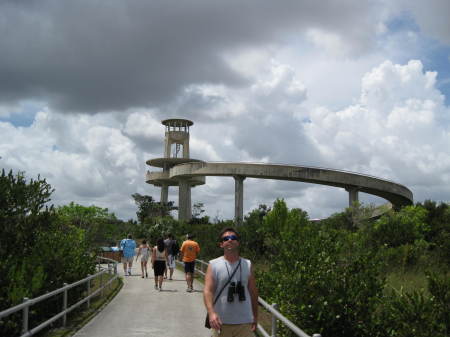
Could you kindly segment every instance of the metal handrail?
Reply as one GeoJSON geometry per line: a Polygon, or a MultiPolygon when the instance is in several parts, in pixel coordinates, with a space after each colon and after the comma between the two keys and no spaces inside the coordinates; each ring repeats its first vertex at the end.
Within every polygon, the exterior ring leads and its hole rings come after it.
{"type": "Polygon", "coordinates": [[[19,337],[31,336],[35,334],[52,323],[61,318],[63,328],[66,324],[67,318],[67,314],[82,304],[87,302],[87,308],[90,308],[90,299],[99,293],[103,294],[104,288],[110,285],[114,280],[118,278],[117,269],[117,261],[110,259],[98,256],[97,259],[102,259],[107,261],[108,265],[107,269],[100,267],[100,262],[98,266],[99,272],[93,275],[89,275],[83,279],[70,284],[64,283],[63,287],[48,293],[32,299],[24,298],[24,302],[0,312],[0,319],[8,316],[18,311],[22,310],[22,335],[19,337]],[[58,294],[63,293],[63,310],[50,318],[33,329],[29,329],[28,325],[29,315],[29,307],[51,297],[58,295],[58,294]],[[69,290],[83,283],[87,283],[87,296],[82,299],[70,307],[67,307],[67,294],[69,290]],[[100,285],[98,289],[92,292],[90,288],[90,280],[98,277],[100,277],[100,285]],[[105,283],[103,283],[103,274],[107,273],[113,276],[105,283]]]}
{"type": "MultiPolygon", "coordinates": [[[[264,330],[264,329],[259,323],[257,326],[257,331],[265,337],[277,337],[277,319],[293,332],[296,336],[305,337],[311,337],[311,336],[307,334],[287,318],[280,313],[277,309],[277,304],[273,303],[274,304],[270,305],[264,300],[260,297],[258,297],[258,303],[264,307],[268,311],[272,314],[271,334],[264,330]]],[[[196,259],[195,270],[203,276],[205,276],[207,267],[209,263],[202,260],[196,259]],[[199,268],[196,266],[199,265],[199,268]]],[[[321,337],[321,334],[313,334],[312,337],[317,337],[321,337]]],[[[181,263],[180,260],[176,262],[181,263]]]]}

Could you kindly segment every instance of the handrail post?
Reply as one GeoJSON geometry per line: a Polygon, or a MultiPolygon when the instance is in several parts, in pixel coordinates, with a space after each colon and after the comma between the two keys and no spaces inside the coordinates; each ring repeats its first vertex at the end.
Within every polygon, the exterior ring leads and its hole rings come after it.
{"type": "MultiPolygon", "coordinates": [[[[27,306],[23,308],[22,313],[23,313],[22,318],[22,334],[26,334],[24,333],[28,332],[28,327],[29,311],[29,307],[27,304],[27,306]]],[[[29,298],[25,297],[23,298],[23,302],[28,302],[29,300],[29,298]]]]}
{"type": "MultiPolygon", "coordinates": [[[[67,308],[68,296],[68,290],[66,289],[64,289],[63,298],[63,310],[64,312],[67,308]]],[[[67,315],[68,314],[64,313],[63,318],[63,322],[62,326],[65,327],[66,325],[67,319],[67,315]]],[[[63,283],[63,285],[65,288],[68,284],[67,283],[63,283]]]]}
{"type": "Polygon", "coordinates": [[[112,286],[111,282],[110,282],[112,278],[112,265],[108,265],[108,275],[107,279],[108,285],[108,291],[110,291],[112,286]]]}
{"type": "Polygon", "coordinates": [[[102,298],[104,295],[103,279],[103,275],[105,274],[101,273],[100,276],[100,287],[101,291],[100,294],[102,298]]]}
{"type": "MultiPolygon", "coordinates": [[[[271,335],[272,337],[276,337],[277,335],[277,320],[275,316],[275,315],[272,314],[272,330],[271,335]]],[[[276,303],[272,303],[272,307],[276,310],[278,311],[278,305],[276,303]]]]}
{"type": "Polygon", "coordinates": [[[108,285],[108,291],[110,291],[112,286],[112,283],[110,281],[112,277],[112,266],[109,262],[108,264],[108,281],[107,279],[108,285]]]}
{"type": "MultiPolygon", "coordinates": [[[[91,292],[90,288],[91,284],[91,280],[89,280],[91,279],[87,280],[87,296],[89,297],[91,292]]],[[[87,309],[91,308],[90,307],[90,298],[88,298],[87,303],[87,309]]],[[[87,276],[89,277],[92,275],[88,274],[87,276]]]]}

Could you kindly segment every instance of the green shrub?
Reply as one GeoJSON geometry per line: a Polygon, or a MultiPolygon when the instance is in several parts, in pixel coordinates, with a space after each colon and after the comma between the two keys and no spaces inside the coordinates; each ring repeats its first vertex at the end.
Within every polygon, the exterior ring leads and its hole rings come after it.
{"type": "MultiPolygon", "coordinates": [[[[305,213],[297,211],[285,211],[283,201],[274,203],[272,214],[284,214],[284,222],[268,213],[266,228],[273,229],[276,223],[278,234],[271,232],[271,239],[273,255],[270,264],[264,272],[258,273],[257,279],[261,294],[264,298],[279,305],[280,311],[297,325],[310,334],[318,332],[325,336],[370,336],[373,331],[371,318],[376,308],[376,299],[381,295],[383,288],[383,279],[380,273],[380,265],[375,253],[365,248],[356,234],[346,231],[340,231],[309,222],[305,213]],[[275,223],[268,223],[276,218],[275,223]]],[[[284,331],[283,336],[289,336],[288,332],[284,331]]]]}
{"type": "Polygon", "coordinates": [[[389,269],[399,269],[403,271],[408,268],[417,265],[429,255],[429,250],[430,244],[426,241],[422,239],[415,241],[411,243],[404,244],[396,247],[390,247],[386,245],[381,247],[380,248],[379,254],[383,259],[385,263],[389,269]]]}
{"type": "Polygon", "coordinates": [[[427,212],[423,207],[417,206],[408,206],[401,209],[399,212],[391,211],[384,215],[371,226],[367,227],[369,242],[375,247],[379,247],[385,245],[389,247],[396,247],[407,244],[412,244],[417,240],[424,240],[426,235],[430,230],[430,225],[426,222],[427,212]]]}
{"type": "Polygon", "coordinates": [[[434,275],[428,274],[428,290],[431,295],[426,294],[424,290],[415,290],[411,292],[405,292],[401,289],[398,291],[392,291],[380,299],[379,308],[374,319],[377,323],[380,336],[405,337],[427,337],[431,336],[436,337],[447,337],[450,333],[450,278],[446,275],[434,275]]]}

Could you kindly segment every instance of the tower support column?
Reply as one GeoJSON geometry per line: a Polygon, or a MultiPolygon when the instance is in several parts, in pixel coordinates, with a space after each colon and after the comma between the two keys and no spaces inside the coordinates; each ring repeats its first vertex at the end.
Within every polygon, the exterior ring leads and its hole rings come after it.
{"type": "Polygon", "coordinates": [[[180,179],[179,182],[179,200],[178,219],[181,221],[188,221],[190,220],[192,215],[191,204],[191,187],[189,181],[184,179],[180,179]]]}
{"type": "Polygon", "coordinates": [[[243,181],[245,180],[245,176],[234,176],[235,184],[235,222],[237,226],[242,225],[243,221],[243,185],[244,185],[243,181]]]}
{"type": "Polygon", "coordinates": [[[168,194],[169,186],[166,184],[162,184],[161,187],[161,191],[160,202],[163,204],[167,204],[168,202],[168,194]]]}
{"type": "Polygon", "coordinates": [[[349,207],[351,207],[355,204],[354,203],[359,201],[358,190],[358,188],[354,186],[350,186],[345,188],[346,190],[349,194],[349,207]]]}

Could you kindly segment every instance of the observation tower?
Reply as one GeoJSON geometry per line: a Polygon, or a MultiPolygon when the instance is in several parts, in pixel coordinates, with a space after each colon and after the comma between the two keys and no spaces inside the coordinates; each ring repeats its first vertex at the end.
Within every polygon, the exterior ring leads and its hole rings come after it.
{"type": "Polygon", "coordinates": [[[193,125],[192,121],[184,119],[169,119],[161,121],[166,128],[164,150],[164,158],[150,159],[146,163],[151,166],[162,168],[160,172],[147,172],[146,183],[161,187],[161,203],[167,203],[169,186],[179,186],[179,220],[191,220],[191,187],[205,184],[205,176],[233,177],[235,185],[235,224],[243,224],[244,179],[248,178],[284,180],[332,186],[345,189],[349,196],[349,208],[358,200],[358,193],[363,192],[381,197],[389,201],[393,207],[398,209],[402,207],[413,203],[413,194],[407,187],[392,181],[354,172],[323,168],[298,165],[285,165],[265,163],[218,162],[207,162],[189,158],[189,127],[193,125]]]}
{"type": "Polygon", "coordinates": [[[191,120],[175,118],[176,119],[168,119],[161,121],[165,128],[164,157],[160,158],[151,159],[145,162],[150,166],[162,168],[162,171],[147,171],[146,178],[146,182],[155,186],[161,187],[161,195],[160,199],[161,203],[167,204],[168,200],[168,196],[169,186],[179,186],[178,216],[179,220],[189,221],[192,215],[191,206],[191,188],[196,186],[205,184],[205,176],[187,177],[182,177],[170,178],[170,169],[177,165],[190,162],[202,162],[199,160],[190,158],[189,149],[189,128],[194,124],[191,120]]]}

